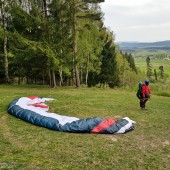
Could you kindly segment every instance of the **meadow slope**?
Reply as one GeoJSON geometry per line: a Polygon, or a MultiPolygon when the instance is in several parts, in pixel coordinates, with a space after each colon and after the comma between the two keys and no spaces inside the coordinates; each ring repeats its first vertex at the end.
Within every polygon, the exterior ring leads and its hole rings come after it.
{"type": "Polygon", "coordinates": [[[170,102],[168,97],[157,96],[153,94],[151,99],[147,104],[147,110],[139,110],[139,102],[136,97],[134,92],[129,92],[120,90],[89,88],[82,88],[78,89],[74,88],[61,88],[51,89],[47,87],[39,86],[12,86],[0,85],[0,152],[0,169],[49,170],[77,170],[81,169],[86,170],[92,169],[96,170],[121,170],[133,169],[146,170],[144,169],[153,170],[165,170],[170,169],[169,159],[170,160],[170,102]],[[120,119],[127,116],[136,122],[134,131],[124,134],[115,135],[97,134],[86,134],[67,133],[54,131],[33,125],[16,118],[8,114],[6,110],[7,106],[13,99],[32,95],[36,95],[42,97],[50,97],[58,99],[50,102],[49,101],[50,111],[64,115],[73,116],[81,118],[94,117],[98,117],[120,119]]]}

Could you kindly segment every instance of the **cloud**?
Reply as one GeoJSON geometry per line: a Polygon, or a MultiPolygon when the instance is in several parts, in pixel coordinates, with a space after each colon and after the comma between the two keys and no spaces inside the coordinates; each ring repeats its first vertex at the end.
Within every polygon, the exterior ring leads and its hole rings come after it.
{"type": "Polygon", "coordinates": [[[105,2],[111,4],[109,5],[120,6],[140,6],[144,4],[146,4],[151,1],[151,2],[154,0],[139,0],[141,1],[135,0],[117,0],[119,1],[111,0],[105,0],[105,2]]]}
{"type": "Polygon", "coordinates": [[[125,28],[128,29],[149,29],[150,28],[151,29],[158,28],[162,29],[160,28],[170,27],[170,23],[162,23],[164,24],[154,25],[136,25],[128,27],[125,28]]]}
{"type": "Polygon", "coordinates": [[[146,41],[164,40],[163,39],[163,38],[170,39],[170,31],[168,32],[170,28],[170,1],[168,0],[139,0],[141,1],[133,0],[121,0],[117,1],[113,0],[106,0],[104,4],[103,2],[101,6],[103,12],[105,13],[104,18],[104,22],[106,26],[111,28],[111,30],[115,32],[117,41],[128,41],[132,39],[136,41],[142,41],[146,39],[146,41]],[[146,35],[146,31],[147,32],[151,34],[144,37],[142,36],[146,35]],[[151,33],[154,32],[155,36],[151,33]],[[164,33],[162,31],[163,29],[164,33]]]}

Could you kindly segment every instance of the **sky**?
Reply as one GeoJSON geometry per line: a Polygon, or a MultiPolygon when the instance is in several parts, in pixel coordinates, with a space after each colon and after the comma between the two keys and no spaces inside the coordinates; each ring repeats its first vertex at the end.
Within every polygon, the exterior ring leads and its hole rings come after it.
{"type": "Polygon", "coordinates": [[[105,26],[113,31],[115,35],[115,41],[118,42],[126,41],[151,42],[162,41],[166,40],[170,40],[170,0],[105,0],[105,2],[101,4],[101,9],[104,14],[104,22],[105,26]]]}

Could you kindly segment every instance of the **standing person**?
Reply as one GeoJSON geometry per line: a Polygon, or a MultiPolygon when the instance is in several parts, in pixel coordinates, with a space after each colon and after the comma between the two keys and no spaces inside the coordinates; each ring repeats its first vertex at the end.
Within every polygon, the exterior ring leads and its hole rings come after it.
{"type": "Polygon", "coordinates": [[[151,95],[151,91],[149,87],[150,80],[149,82],[149,80],[145,80],[145,82],[146,83],[142,84],[141,96],[140,101],[140,107],[141,109],[145,109],[145,105],[147,101],[150,97],[151,95]]]}

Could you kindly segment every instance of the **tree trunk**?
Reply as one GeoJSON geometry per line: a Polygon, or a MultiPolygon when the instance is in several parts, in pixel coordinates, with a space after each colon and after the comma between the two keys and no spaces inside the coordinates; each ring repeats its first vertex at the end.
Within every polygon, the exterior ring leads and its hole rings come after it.
{"type": "MultiPolygon", "coordinates": [[[[44,16],[47,21],[48,21],[48,14],[47,1],[45,0],[43,0],[44,6],[44,16]]],[[[48,43],[49,43],[50,37],[49,38],[49,33],[48,22],[46,22],[45,25],[45,32],[48,43]]]]}
{"type": "Polygon", "coordinates": [[[64,85],[63,84],[63,80],[62,71],[62,65],[59,70],[60,80],[60,86],[64,85]]]}
{"type": "Polygon", "coordinates": [[[0,0],[1,4],[0,10],[1,18],[2,26],[4,33],[4,40],[3,44],[4,54],[4,71],[5,79],[6,83],[9,83],[9,79],[8,68],[8,59],[7,52],[8,54],[7,49],[7,43],[8,41],[6,33],[6,23],[7,25],[5,17],[6,16],[5,13],[5,9],[4,5],[0,0]]]}
{"type": "Polygon", "coordinates": [[[75,76],[76,80],[75,78],[76,82],[76,87],[80,87],[80,80],[79,75],[79,71],[76,65],[75,67],[75,76]]]}
{"type": "Polygon", "coordinates": [[[86,71],[86,82],[85,82],[87,86],[88,81],[88,77],[89,69],[89,65],[90,53],[88,56],[87,66],[86,71]]]}
{"type": "Polygon", "coordinates": [[[5,33],[4,38],[4,65],[5,75],[5,79],[6,83],[9,83],[9,79],[8,70],[8,62],[7,49],[7,37],[5,33]]]}
{"type": "Polygon", "coordinates": [[[55,88],[56,86],[56,85],[55,72],[53,68],[52,71],[52,87],[55,88]]]}
{"type": "Polygon", "coordinates": [[[46,19],[47,17],[47,4],[46,0],[43,0],[44,6],[44,13],[46,19]]]}
{"type": "Polygon", "coordinates": [[[76,29],[76,16],[75,7],[76,5],[74,0],[73,1],[73,22],[72,26],[73,40],[73,56],[74,54],[73,59],[73,64],[75,75],[75,79],[76,87],[80,87],[80,84],[79,71],[77,67],[77,62],[75,65],[75,61],[77,53],[77,44],[76,29]]]}
{"type": "Polygon", "coordinates": [[[49,84],[50,88],[52,86],[52,82],[51,79],[52,81],[51,74],[51,70],[49,68],[48,72],[49,78],[49,84]]]}
{"type": "Polygon", "coordinates": [[[83,80],[83,69],[80,69],[80,82],[81,84],[84,83],[83,80]]]}
{"type": "Polygon", "coordinates": [[[43,69],[42,80],[42,85],[46,84],[44,83],[45,81],[44,71],[43,69]]]}
{"type": "Polygon", "coordinates": [[[18,85],[22,84],[21,83],[21,77],[19,75],[18,80],[18,85]]]}

